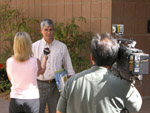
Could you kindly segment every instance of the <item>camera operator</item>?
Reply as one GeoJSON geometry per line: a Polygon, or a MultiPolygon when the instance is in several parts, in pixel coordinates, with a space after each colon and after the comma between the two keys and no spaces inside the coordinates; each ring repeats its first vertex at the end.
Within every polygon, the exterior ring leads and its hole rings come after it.
{"type": "Polygon", "coordinates": [[[110,69],[112,65],[116,59],[118,54],[119,46],[116,40],[109,34],[105,33],[105,34],[98,35],[94,36],[91,42],[91,53],[90,55],[93,66],[91,68],[79,73],[74,76],[70,78],[65,86],[64,91],[62,92],[57,105],[57,113],[123,113],[123,110],[127,110],[130,112],[137,112],[140,110],[142,103],[142,99],[139,93],[132,83],[129,82],[114,75],[113,74],[110,69]]]}

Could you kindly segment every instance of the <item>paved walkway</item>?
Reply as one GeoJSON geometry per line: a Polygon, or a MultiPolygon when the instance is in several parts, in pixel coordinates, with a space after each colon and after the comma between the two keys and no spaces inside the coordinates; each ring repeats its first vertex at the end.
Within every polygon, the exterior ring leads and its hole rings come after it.
{"type": "Polygon", "coordinates": [[[7,100],[3,100],[5,99],[0,98],[0,113],[9,113],[8,107],[9,105],[9,101],[7,100]]]}
{"type": "MultiPolygon", "coordinates": [[[[143,104],[141,109],[140,112],[137,113],[150,113],[150,97],[143,97],[143,104]]],[[[3,100],[5,99],[0,98],[0,113],[10,113],[8,111],[9,101],[7,100],[3,100]]]]}

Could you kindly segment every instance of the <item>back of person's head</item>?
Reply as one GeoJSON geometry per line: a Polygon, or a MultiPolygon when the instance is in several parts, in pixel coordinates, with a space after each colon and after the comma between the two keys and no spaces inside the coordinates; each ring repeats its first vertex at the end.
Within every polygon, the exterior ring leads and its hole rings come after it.
{"type": "Polygon", "coordinates": [[[20,32],[16,33],[14,40],[14,45],[13,46],[14,52],[14,56],[16,60],[20,61],[24,61],[28,59],[32,56],[32,42],[30,37],[28,33],[24,32],[20,32]]]}
{"type": "Polygon", "coordinates": [[[44,19],[41,23],[41,29],[45,26],[53,26],[54,27],[55,26],[54,22],[50,19],[44,19]]]}
{"type": "Polygon", "coordinates": [[[91,53],[93,57],[93,59],[96,65],[101,66],[111,66],[114,62],[116,59],[118,54],[119,46],[116,39],[113,38],[110,34],[106,33],[102,34],[98,34],[95,36],[93,38],[91,42],[91,53]]]}

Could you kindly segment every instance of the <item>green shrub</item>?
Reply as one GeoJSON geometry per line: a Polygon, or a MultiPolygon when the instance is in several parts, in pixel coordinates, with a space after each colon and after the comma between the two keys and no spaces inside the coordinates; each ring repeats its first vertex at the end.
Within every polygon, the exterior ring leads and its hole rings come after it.
{"type": "Polygon", "coordinates": [[[1,50],[2,48],[0,55],[0,63],[5,64],[6,61],[8,57],[10,57],[13,53],[13,43],[14,37],[16,33],[17,32],[21,31],[28,32],[30,35],[33,41],[34,38],[32,37],[35,36],[35,32],[36,33],[34,29],[33,28],[35,24],[39,23],[40,22],[36,19],[28,18],[24,16],[22,11],[21,10],[13,9],[11,8],[9,4],[0,4],[0,40],[2,45],[1,46],[1,50]]]}
{"type": "Polygon", "coordinates": [[[6,61],[9,57],[13,55],[13,43],[14,37],[16,33],[17,32],[21,31],[28,32],[33,40],[34,40],[34,37],[32,36],[36,36],[36,32],[35,29],[33,29],[36,24],[40,22],[36,19],[28,18],[24,16],[22,10],[12,9],[9,4],[0,4],[0,45],[1,43],[0,47],[1,51],[0,52],[0,63],[4,65],[5,66],[1,69],[0,70],[0,92],[4,92],[10,89],[10,85],[11,86],[6,74],[5,65],[6,61]]]}
{"type": "MultiPolygon", "coordinates": [[[[68,21],[67,23],[56,23],[55,28],[55,38],[63,42],[67,45],[71,58],[73,66],[75,70],[75,72],[79,72],[90,67],[89,52],[91,50],[89,50],[91,39],[91,38],[93,34],[92,32],[81,32],[80,28],[79,27],[76,23],[77,18],[72,18],[71,22],[68,21]]],[[[79,16],[78,21],[86,23],[86,19],[84,17],[80,17],[79,16]]]]}
{"type": "Polygon", "coordinates": [[[10,87],[11,85],[7,77],[7,75],[5,69],[3,68],[4,69],[0,69],[0,92],[4,92],[10,90],[10,87]]]}

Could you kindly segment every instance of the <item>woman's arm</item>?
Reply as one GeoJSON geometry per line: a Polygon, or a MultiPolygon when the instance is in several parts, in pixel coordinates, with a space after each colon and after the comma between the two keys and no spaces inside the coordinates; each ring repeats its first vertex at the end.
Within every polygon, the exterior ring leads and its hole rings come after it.
{"type": "Polygon", "coordinates": [[[46,64],[48,57],[49,56],[44,55],[41,63],[39,59],[37,59],[38,69],[38,77],[40,74],[44,74],[44,73],[46,69],[46,64]]]}
{"type": "Polygon", "coordinates": [[[6,63],[6,72],[9,80],[11,83],[11,79],[7,71],[7,60],[6,63]]]}
{"type": "Polygon", "coordinates": [[[8,78],[11,83],[10,75],[9,77],[8,73],[7,72],[7,74],[8,78]]]}

